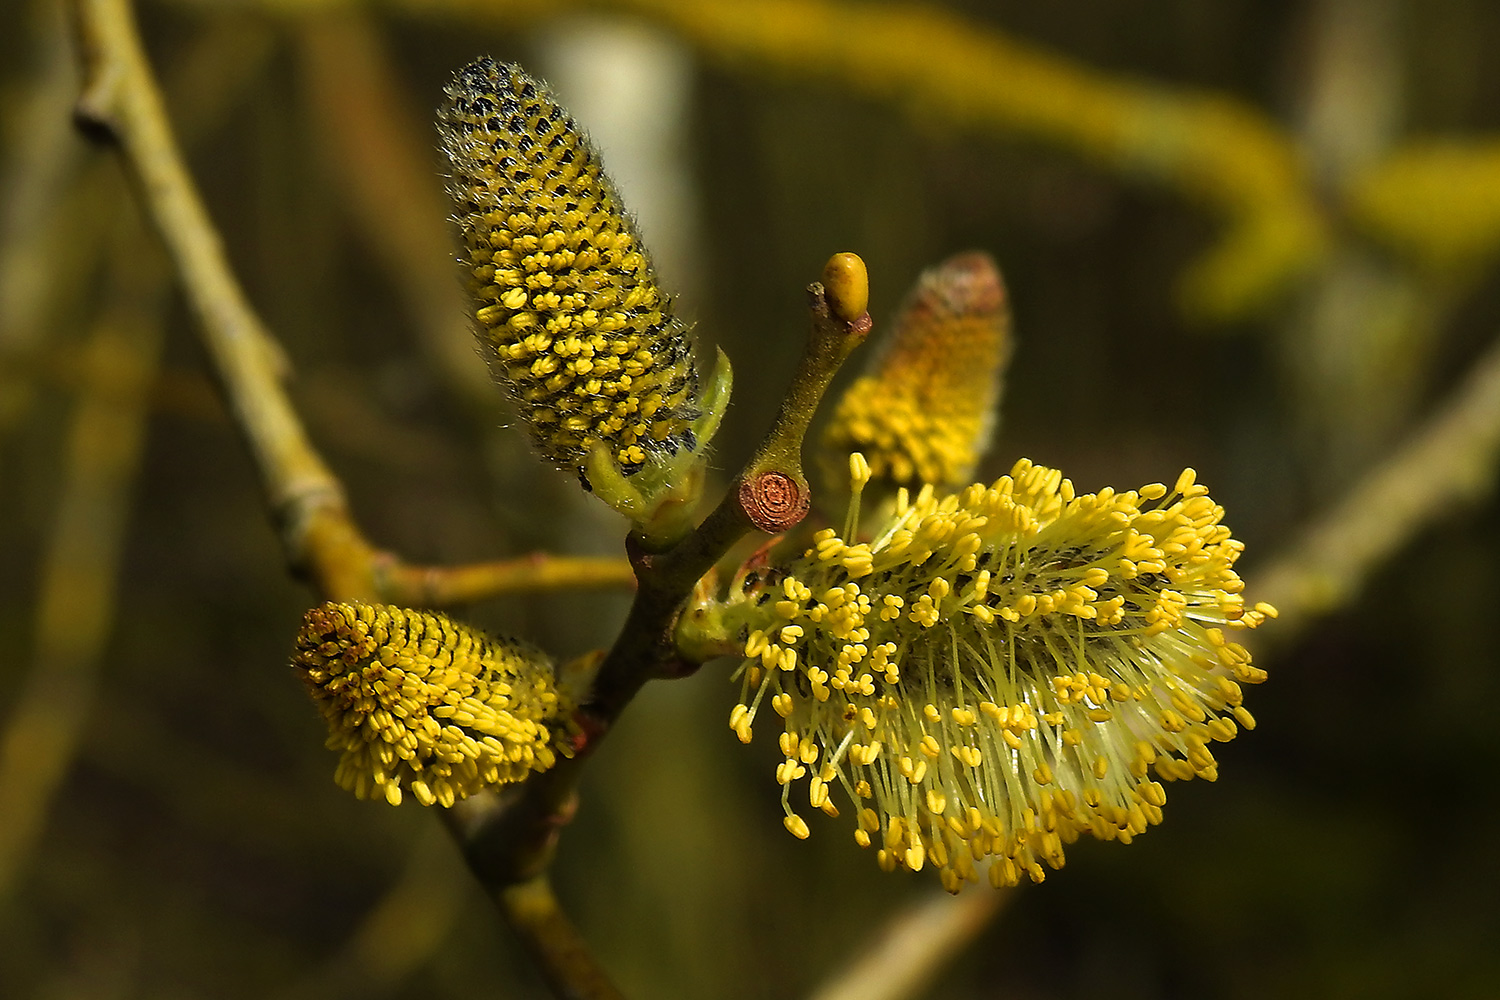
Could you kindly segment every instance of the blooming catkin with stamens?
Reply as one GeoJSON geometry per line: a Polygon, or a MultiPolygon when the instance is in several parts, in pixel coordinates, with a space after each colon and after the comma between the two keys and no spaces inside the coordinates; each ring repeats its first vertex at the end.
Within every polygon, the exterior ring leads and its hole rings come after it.
{"type": "Polygon", "coordinates": [[[640,469],[651,458],[698,446],[691,425],[699,416],[696,373],[685,327],[673,316],[671,300],[658,286],[649,259],[592,144],[546,87],[515,66],[484,58],[460,70],[448,87],[437,123],[451,168],[449,189],[462,235],[476,306],[477,334],[492,358],[493,372],[515,401],[537,447],[555,465],[583,474],[590,452],[601,443],[626,476],[640,469]]]}
{"type": "MultiPolygon", "coordinates": [[[[873,542],[852,544],[828,528],[814,536],[814,546],[783,571],[751,575],[723,615],[743,638],[742,696],[730,724],[745,742],[768,705],[782,723],[780,781],[788,830],[804,838],[809,828],[792,806],[791,786],[805,778],[808,805],[834,815],[839,789],[855,809],[857,842],[874,847],[883,868],[936,866],[950,892],[979,877],[978,863],[989,860],[988,880],[999,887],[1062,865],[1065,846],[1083,835],[1126,842],[1161,820],[1165,781],[1218,775],[1210,745],[1255,724],[1242,702],[1242,686],[1265,678],[1233,635],[1276,614],[1268,604],[1246,606],[1234,564],[1243,547],[1221,523],[1222,512],[1188,469],[1173,485],[1079,495],[1059,472],[1021,460],[1006,478],[940,498],[928,487],[913,502],[901,493],[893,522],[873,542]]],[[[854,461],[856,499],[864,464],[854,461]]]]}
{"type": "Polygon", "coordinates": [[[882,353],[876,357],[869,373],[854,382],[841,399],[820,444],[825,474],[831,484],[841,485],[844,465],[851,451],[865,454],[875,487],[918,489],[925,482],[949,488],[969,481],[990,438],[999,401],[1003,371],[1011,351],[1010,320],[1003,281],[992,258],[981,252],[959,254],[923,274],[903,305],[882,353]]]}
{"type": "Polygon", "coordinates": [[[439,614],[357,603],[328,603],[306,613],[293,660],[329,727],[328,748],[342,752],[335,776],[337,783],[362,799],[382,797],[395,806],[406,788],[424,805],[453,803],[479,791],[516,781],[554,765],[569,706],[555,686],[553,664],[539,651],[514,641],[494,639],[439,614]]]}

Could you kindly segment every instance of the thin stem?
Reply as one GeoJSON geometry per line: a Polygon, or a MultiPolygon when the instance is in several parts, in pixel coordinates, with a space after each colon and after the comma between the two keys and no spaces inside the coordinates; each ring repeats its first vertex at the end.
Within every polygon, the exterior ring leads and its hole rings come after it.
{"type": "Polygon", "coordinates": [[[1275,630],[1267,630],[1269,641],[1286,642],[1314,619],[1348,603],[1375,569],[1429,525],[1448,515],[1457,505],[1478,499],[1494,488],[1496,463],[1500,458],[1500,345],[1497,341],[1478,362],[1454,394],[1393,455],[1364,476],[1330,512],[1309,526],[1283,554],[1249,579],[1246,592],[1275,605],[1281,614],[1275,630]]]}
{"type": "Polygon", "coordinates": [[[946,894],[923,897],[894,914],[853,960],[812,994],[812,1000],[902,1000],[917,995],[950,960],[987,928],[1012,896],[1013,890],[980,889],[965,892],[955,898],[946,894]]]}
{"type": "Polygon", "coordinates": [[[11,893],[44,830],[51,804],[71,767],[92,709],[100,661],[115,618],[119,561],[144,440],[149,396],[160,352],[165,281],[159,257],[152,255],[137,227],[115,259],[110,301],[85,349],[89,370],[97,374],[77,401],[67,444],[65,477],[47,549],[37,604],[32,671],[26,675],[0,740],[0,901],[11,893]]]}
{"type": "Polygon", "coordinates": [[[470,603],[507,593],[575,589],[620,588],[633,586],[636,580],[630,563],[622,558],[570,557],[538,552],[521,557],[469,565],[446,567],[422,566],[402,563],[387,555],[378,556],[375,572],[377,589],[383,602],[406,606],[439,607],[470,603]]]}
{"type": "MultiPolygon", "coordinates": [[[[328,598],[374,600],[380,596],[377,570],[400,582],[399,563],[378,553],[359,531],[348,511],[343,489],[312,445],[280,383],[286,361],[251,307],[230,269],[222,245],[185,168],[167,121],[126,0],[74,0],[72,7],[83,67],[84,89],[74,114],[87,133],[114,144],[178,271],[232,416],[250,446],[289,563],[328,598]]],[[[557,906],[548,889],[545,900],[533,894],[495,892],[496,903],[535,948],[538,960],[563,996],[613,996],[591,960],[585,961],[582,943],[558,911],[549,916],[542,902],[557,906]],[[566,962],[558,963],[546,948],[566,940],[566,962]]],[[[464,844],[466,857],[477,855],[464,844]]]]}
{"type": "Polygon", "coordinates": [[[596,963],[576,928],[562,911],[546,875],[507,886],[499,890],[501,908],[513,929],[535,954],[548,956],[542,966],[543,972],[555,994],[564,1000],[623,1000],[623,996],[610,982],[596,963]]]}
{"type": "Polygon", "coordinates": [[[504,887],[541,877],[550,865],[559,833],[576,808],[576,785],[581,767],[637,692],[652,677],[680,676],[689,670],[674,641],[675,620],[697,583],[753,525],[737,487],[772,473],[806,486],[801,467],[802,442],[811,414],[840,365],[863,340],[871,324],[866,313],[849,322],[830,317],[821,284],[809,287],[814,329],[781,411],[762,443],[714,512],[679,544],[662,553],[647,552],[633,536],[628,545],[638,582],[636,597],[620,634],[602,661],[586,701],[577,714],[586,734],[575,756],[501,793],[471,797],[448,811],[447,819],[478,878],[503,899],[504,887]]]}
{"type": "Polygon", "coordinates": [[[388,600],[430,592],[436,603],[467,601],[519,589],[628,584],[628,570],[622,560],[524,559],[451,569],[410,566],[371,545],[354,522],[342,487],[313,446],[282,385],[286,359],[248,301],[230,267],[218,235],[185,168],[125,0],[74,0],[73,9],[83,63],[84,90],[74,113],[88,133],[113,142],[178,271],[233,420],[248,442],[290,566],[326,598],[388,600]]]}

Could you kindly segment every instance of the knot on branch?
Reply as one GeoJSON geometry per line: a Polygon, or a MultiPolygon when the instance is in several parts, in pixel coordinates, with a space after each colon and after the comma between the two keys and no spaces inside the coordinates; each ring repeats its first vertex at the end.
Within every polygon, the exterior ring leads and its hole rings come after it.
{"type": "Polygon", "coordinates": [[[808,512],[810,505],[810,490],[787,473],[775,471],[761,473],[741,482],[738,492],[740,505],[756,528],[767,533],[783,532],[798,524],[808,512]]]}

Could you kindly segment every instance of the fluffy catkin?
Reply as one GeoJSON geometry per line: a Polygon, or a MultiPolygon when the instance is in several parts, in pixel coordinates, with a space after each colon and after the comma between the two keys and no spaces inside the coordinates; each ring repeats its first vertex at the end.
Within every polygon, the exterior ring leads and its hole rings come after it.
{"type": "Polygon", "coordinates": [[[698,416],[697,377],[685,327],[673,316],[671,299],[658,287],[651,263],[592,144],[546,87],[516,66],[483,58],[460,70],[446,89],[437,124],[451,169],[449,189],[464,245],[476,307],[477,334],[492,359],[493,372],[515,402],[537,448],[555,465],[582,473],[589,453],[602,442],[626,476],[635,473],[653,456],[697,447],[690,425],[698,416]]]}
{"type": "Polygon", "coordinates": [[[361,798],[382,798],[399,805],[405,788],[423,804],[448,806],[476,792],[521,780],[556,763],[556,747],[567,736],[569,701],[556,684],[553,664],[543,653],[517,641],[491,637],[439,614],[363,603],[327,603],[306,613],[292,660],[329,727],[328,747],[341,753],[335,781],[361,798]]]}
{"type": "MultiPolygon", "coordinates": [[[[773,570],[752,571],[723,613],[726,629],[743,639],[742,695],[729,723],[744,742],[769,705],[785,759],[777,769],[788,831],[805,838],[811,828],[792,806],[791,786],[805,787],[808,806],[832,815],[853,808],[859,845],[874,848],[883,869],[936,867],[944,886],[953,892],[984,875],[998,887],[1063,866],[1065,846],[1085,835],[1127,843],[1161,821],[1166,782],[1218,776],[1211,745],[1254,726],[1241,688],[1266,679],[1237,637],[1277,614],[1272,606],[1247,603],[1234,565],[1244,547],[1222,523],[1223,510],[1186,469],[1172,487],[1157,482],[1132,491],[1078,494],[1060,472],[1020,460],[1007,477],[943,496],[927,486],[914,500],[900,495],[893,517],[869,543],[821,530],[801,558],[773,570]]],[[[870,469],[862,460],[853,484],[856,496],[870,469]]]]}

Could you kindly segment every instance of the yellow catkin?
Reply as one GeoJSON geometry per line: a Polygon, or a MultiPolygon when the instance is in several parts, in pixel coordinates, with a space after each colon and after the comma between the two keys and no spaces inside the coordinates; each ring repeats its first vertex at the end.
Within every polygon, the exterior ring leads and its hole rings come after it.
{"type": "MultiPolygon", "coordinates": [[[[773,625],[791,670],[741,670],[742,695],[733,720],[742,740],[751,737],[759,704],[770,698],[784,748],[819,749],[820,781],[861,805],[858,842],[879,845],[882,867],[933,865],[952,892],[978,878],[975,863],[991,858],[990,878],[1004,885],[1063,866],[1065,846],[1084,836],[1128,842],[1161,819],[1165,781],[1218,777],[1210,743],[1230,740],[1254,722],[1241,704],[1244,686],[1266,678],[1234,636],[1275,616],[1268,604],[1247,605],[1234,565],[1243,547],[1222,523],[1222,512],[1190,469],[1167,486],[1079,495],[1059,472],[1021,460],[1006,477],[944,496],[927,487],[864,546],[867,557],[854,572],[843,557],[847,544],[827,529],[791,564],[748,574],[724,611],[726,622],[750,637],[744,653],[752,658],[773,625]]],[[[802,779],[790,763],[779,774],[786,786],[802,779]]]]}
{"type": "Polygon", "coordinates": [[[990,256],[972,251],[952,258],[922,275],[892,326],[891,335],[867,374],[856,381],[842,397],[820,445],[827,479],[841,482],[849,453],[860,452],[868,460],[872,482],[889,492],[903,486],[915,491],[925,482],[949,487],[970,479],[992,432],[1004,367],[1010,353],[1009,312],[1001,276],[990,256]]]}
{"type": "Polygon", "coordinates": [[[687,331],[674,316],[670,299],[658,286],[650,261],[592,144],[544,85],[515,66],[485,58],[460,70],[448,87],[437,123],[451,170],[449,186],[476,303],[476,332],[491,358],[493,372],[512,397],[539,451],[557,466],[582,474],[591,451],[601,443],[626,476],[638,471],[652,457],[698,447],[690,425],[698,417],[697,378],[687,331]]]}
{"type": "Polygon", "coordinates": [[[556,690],[552,663],[538,651],[515,641],[494,639],[439,614],[357,603],[328,603],[306,613],[293,660],[329,727],[328,747],[341,753],[335,781],[361,798],[381,798],[398,805],[406,789],[422,803],[448,806],[481,790],[524,779],[529,773],[551,768],[567,734],[567,699],[556,690]]]}

